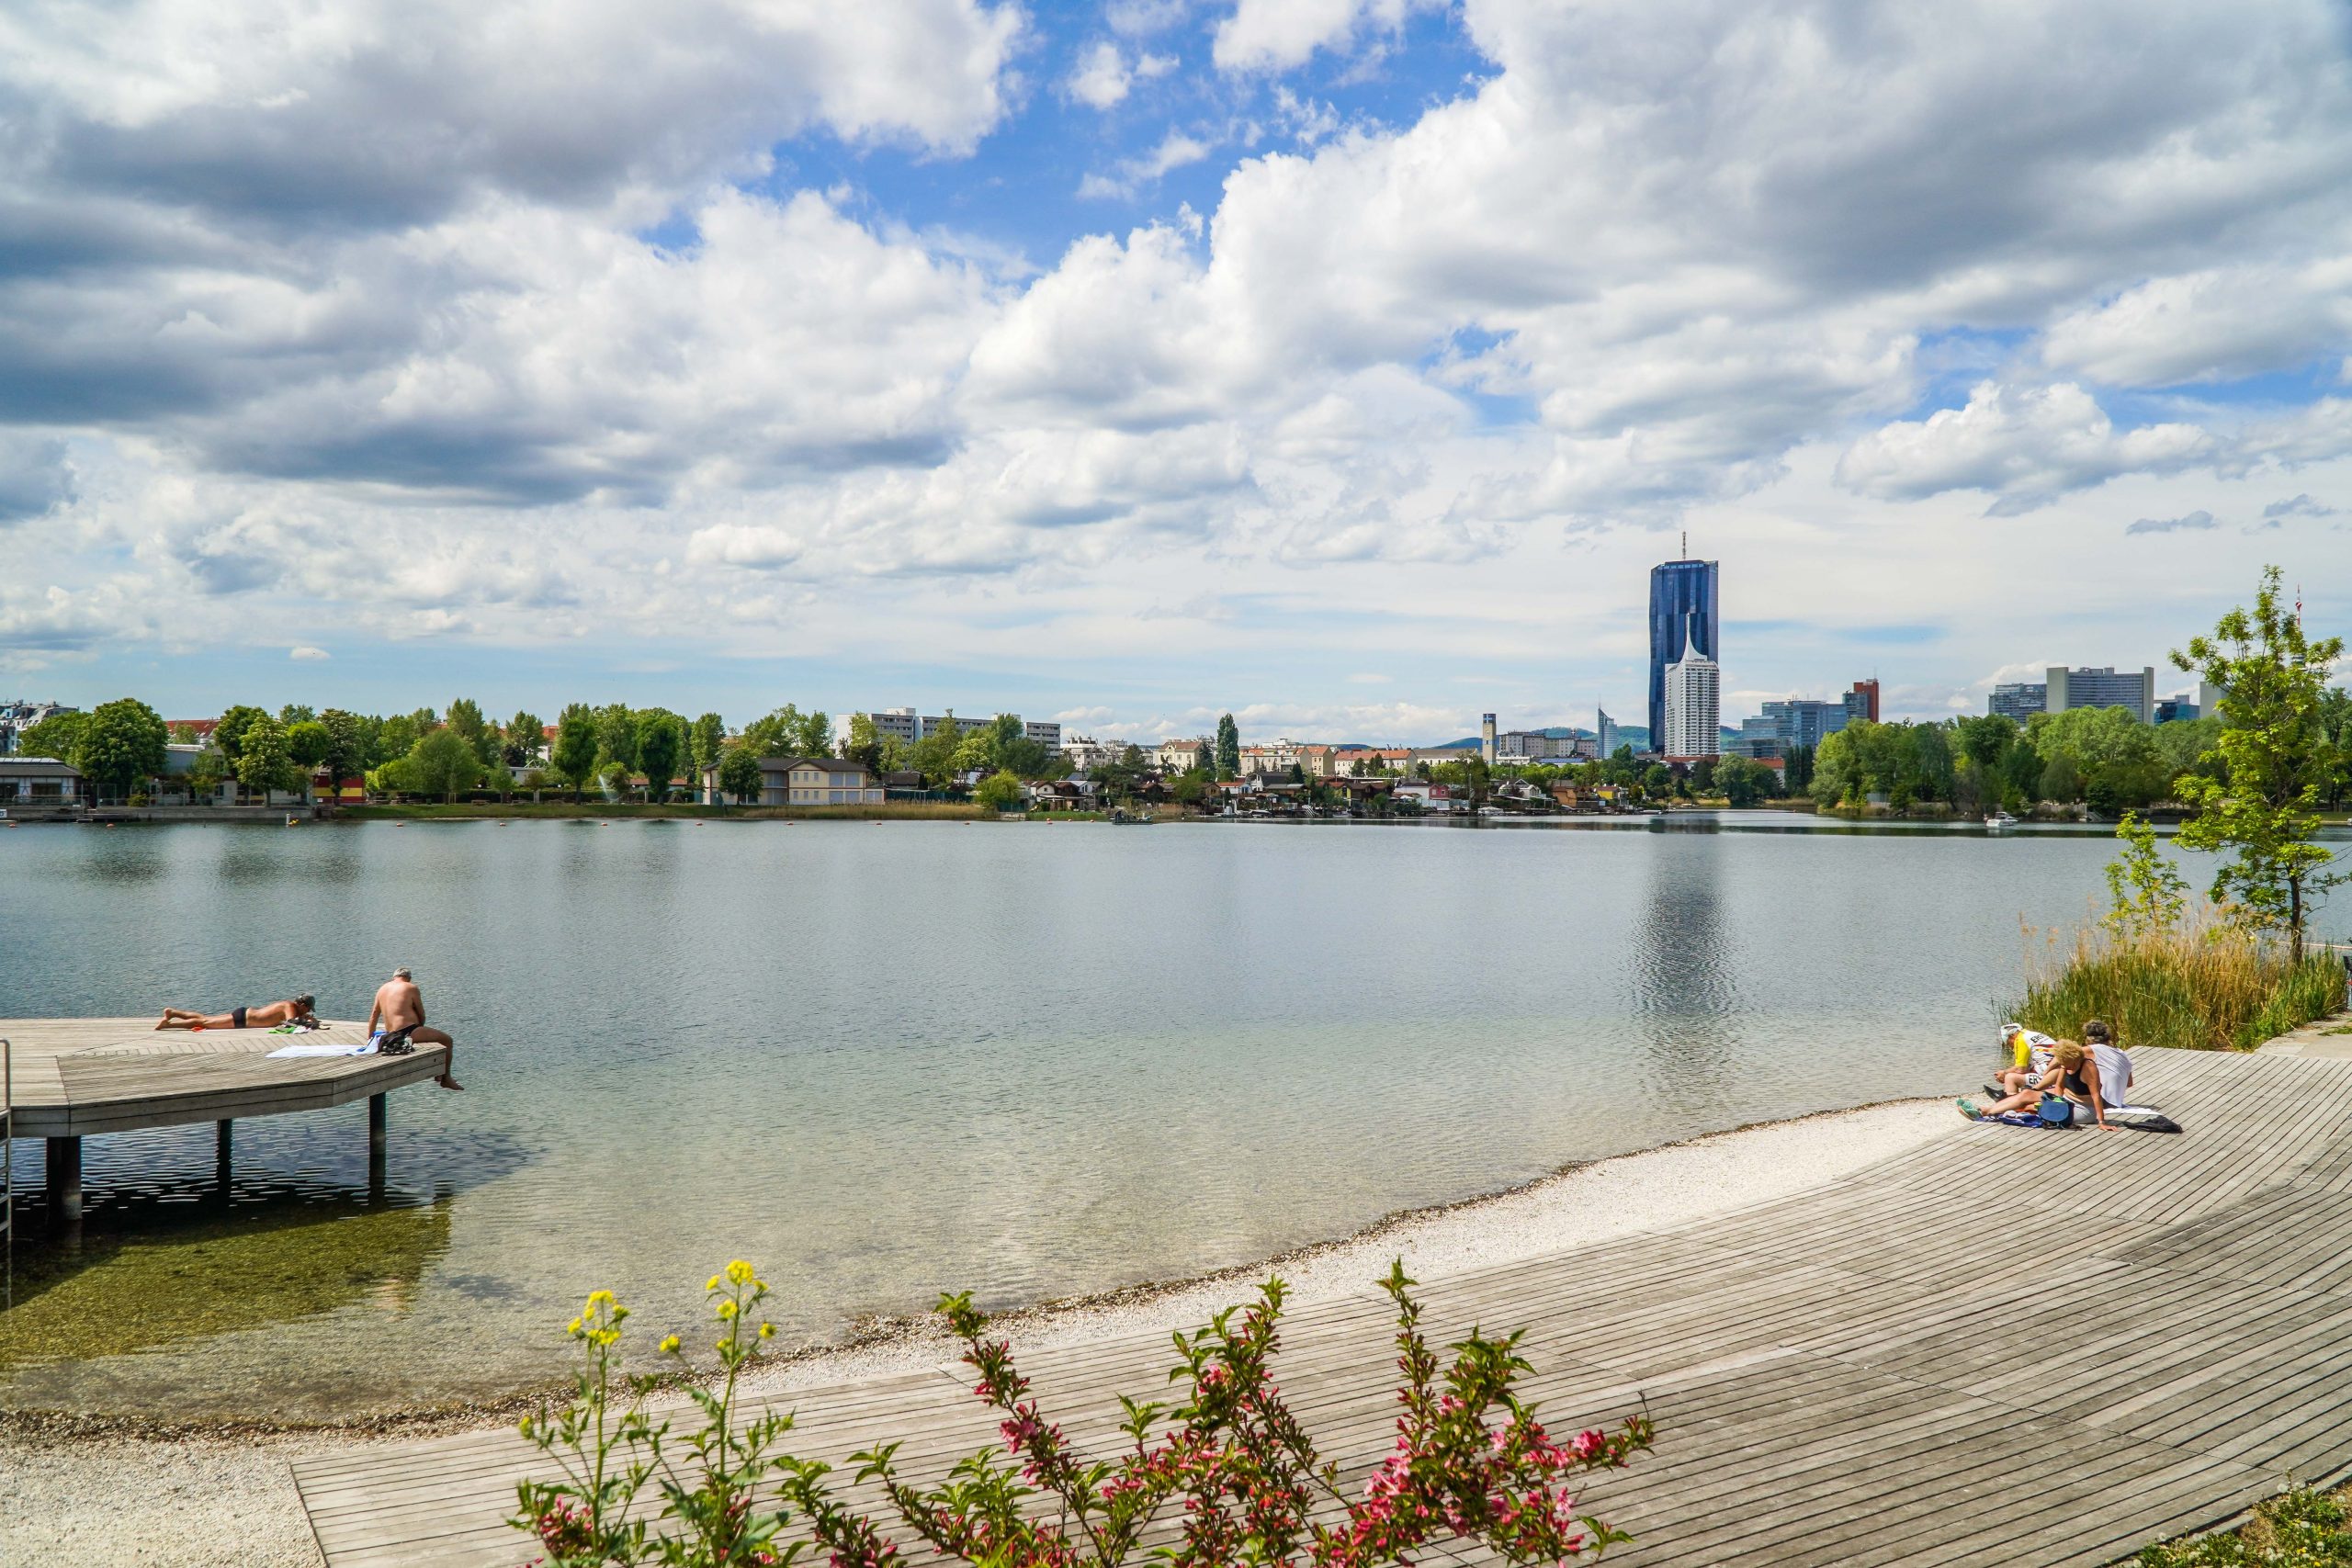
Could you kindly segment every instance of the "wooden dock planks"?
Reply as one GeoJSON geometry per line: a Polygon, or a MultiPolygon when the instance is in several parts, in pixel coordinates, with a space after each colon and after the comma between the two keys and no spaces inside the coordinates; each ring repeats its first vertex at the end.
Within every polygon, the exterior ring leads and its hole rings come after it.
{"type": "Polygon", "coordinates": [[[438,1077],[446,1052],[431,1045],[401,1056],[268,1058],[268,1053],[288,1044],[363,1043],[367,1034],[361,1022],[334,1022],[324,1031],[283,1036],[266,1031],[156,1031],[151,1018],[0,1020],[0,1032],[16,1044],[16,1136],[69,1137],[330,1108],[438,1077]]]}
{"type": "MultiPolygon", "coordinates": [[[[1658,1422],[1657,1451],[1587,1489],[1590,1504],[1639,1539],[1608,1560],[1631,1564],[2100,1563],[2124,1556],[2143,1540],[2221,1522],[2296,1474],[2324,1478],[2352,1458],[2352,1065],[2349,1061],[2141,1051],[2136,1098],[2162,1104],[2188,1129],[2180,1136],[1969,1128],[1802,1195],[1614,1242],[1424,1282],[1432,1339],[1478,1322],[1492,1332],[1521,1325],[1552,1423],[1602,1423],[1645,1407],[1658,1422]]],[[[503,1429],[301,1461],[295,1474],[330,1568],[521,1562],[529,1544],[503,1523],[529,1450],[503,1429]]],[[[1395,1377],[1385,1303],[1369,1294],[1322,1303],[1291,1315],[1277,1376],[1329,1456],[1357,1479],[1387,1450],[1395,1377]]],[[[935,1475],[992,1434],[959,1368],[797,1392],[776,1402],[799,1413],[797,1450],[830,1457],[891,1437],[912,1472],[935,1475]]],[[[1116,1393],[1149,1397],[1162,1387],[1169,1346],[1156,1334],[1039,1350],[1023,1361],[1049,1409],[1080,1441],[1108,1444],[1116,1393]]],[[[1476,1562],[1476,1551],[1429,1552],[1430,1562],[1476,1562]]]]}

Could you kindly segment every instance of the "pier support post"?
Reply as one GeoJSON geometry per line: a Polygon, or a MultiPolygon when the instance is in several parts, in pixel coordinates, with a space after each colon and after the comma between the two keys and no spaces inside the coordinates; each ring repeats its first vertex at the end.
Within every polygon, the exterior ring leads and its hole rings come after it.
{"type": "Polygon", "coordinates": [[[385,1186],[388,1119],[388,1095],[380,1092],[368,1097],[368,1176],[371,1196],[380,1197],[385,1186]]]}
{"type": "Polygon", "coordinates": [[[53,1222],[68,1227],[79,1227],[84,1209],[82,1141],[79,1136],[59,1136],[46,1139],[46,1194],[53,1222]]]}
{"type": "Polygon", "coordinates": [[[220,1119],[216,1123],[216,1183],[220,1190],[220,1196],[225,1201],[228,1196],[232,1175],[233,1122],[232,1119],[220,1119]]]}

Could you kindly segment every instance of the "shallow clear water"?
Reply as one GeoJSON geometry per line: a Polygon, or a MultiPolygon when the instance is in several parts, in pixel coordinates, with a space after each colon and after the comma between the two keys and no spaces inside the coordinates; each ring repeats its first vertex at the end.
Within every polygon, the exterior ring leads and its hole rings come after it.
{"type": "MultiPolygon", "coordinates": [[[[537,823],[25,829],[0,834],[0,1017],[219,1008],[314,989],[327,1015],[358,1017],[390,966],[413,964],[434,1020],[458,1035],[462,1096],[418,1086],[392,1097],[390,1192],[368,1196],[363,1107],[240,1123],[232,1190],[215,1190],[211,1127],[90,1139],[85,1153],[92,1206],[80,1252],[20,1248],[18,1307],[0,1317],[0,1404],[319,1416],[504,1393],[548,1375],[563,1322],[591,1287],[617,1288],[652,1334],[690,1323],[702,1279],[729,1256],[752,1257],[777,1286],[780,1331],[805,1341],[837,1337],[862,1315],[921,1313],[946,1287],[1000,1304],[1192,1274],[1353,1231],[1391,1212],[1499,1189],[1569,1163],[1767,1118],[1973,1086],[2024,950],[2020,926],[2079,919],[2113,848],[2104,834],[1519,828],[859,824],[537,823]]],[[[39,1145],[18,1143],[18,1191],[39,1190],[39,1145]]]]}

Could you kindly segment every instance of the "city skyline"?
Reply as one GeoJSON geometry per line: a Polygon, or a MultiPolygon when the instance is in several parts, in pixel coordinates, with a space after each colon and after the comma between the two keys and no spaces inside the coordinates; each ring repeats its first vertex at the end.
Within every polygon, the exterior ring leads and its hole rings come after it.
{"type": "Polygon", "coordinates": [[[164,29],[131,10],[15,17],[0,85],[28,132],[0,156],[28,243],[0,254],[0,688],[88,704],[136,690],[184,712],[262,695],[391,706],[468,691],[493,707],[695,695],[722,712],[1006,700],[1073,727],[1149,737],[1229,709],[1257,731],[1450,739],[1491,708],[1516,728],[1647,713],[1643,576],[1687,529],[1728,577],[1724,721],[1880,675],[1888,717],[1966,713],[2049,667],[2154,667],[2279,563],[2323,635],[2352,623],[2326,589],[2352,574],[2352,325],[2339,277],[2352,197],[2352,74],[2336,14],[2318,0],[2073,6],[2031,17],[1858,5],[1849,28],[1799,5],[1555,7],[1524,0],[1138,0],[1053,8],[911,0],[831,10],[571,8],[560,34],[441,2],[339,6],[334,28],[286,30],[229,0],[164,29]]]}

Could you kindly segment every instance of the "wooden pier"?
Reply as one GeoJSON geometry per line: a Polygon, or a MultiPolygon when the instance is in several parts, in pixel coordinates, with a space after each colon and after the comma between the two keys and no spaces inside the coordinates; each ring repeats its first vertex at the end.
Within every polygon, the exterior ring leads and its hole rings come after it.
{"type": "MultiPolygon", "coordinates": [[[[1667,1564],[2094,1564],[2119,1560],[2147,1540],[2222,1522],[2295,1477],[2324,1481],[2352,1464],[2352,1060],[2140,1051],[2138,1098],[2163,1106],[2188,1128],[2182,1135],[1969,1127],[1817,1189],[1728,1215],[1425,1283],[1432,1339],[1470,1325],[1527,1328],[1534,1393],[1555,1428],[1651,1411],[1657,1450],[1588,1488],[1590,1506],[1638,1540],[1605,1560],[1630,1568],[1667,1564]]],[[[330,1568],[515,1563],[532,1544],[503,1524],[532,1452],[505,1428],[297,1461],[296,1480],[330,1568]]],[[[1389,1444],[1395,1371],[1385,1302],[1366,1294],[1299,1311],[1288,1320],[1276,1378],[1351,1485],[1358,1485],[1389,1444]]],[[[794,1450],[826,1459],[893,1438],[910,1473],[932,1476],[995,1437],[961,1367],[801,1390],[775,1402],[800,1414],[794,1450]]],[[[1113,1444],[1116,1392],[1149,1398],[1165,1387],[1166,1337],[1152,1333],[1023,1356],[1047,1412],[1085,1445],[1113,1444]]],[[[1431,1562],[1476,1561],[1459,1550],[1427,1553],[1431,1562]]]]}
{"type": "Polygon", "coordinates": [[[45,1139],[47,1207],[52,1224],[75,1225],[84,1209],[82,1139],[96,1134],[213,1122],[220,1177],[227,1179],[235,1120],[327,1108],[366,1099],[369,1107],[370,1169],[380,1178],[386,1133],[386,1096],[396,1088],[437,1077],[443,1070],[445,1048],[421,1045],[411,1055],[277,1058],[268,1054],[289,1045],[358,1045],[368,1039],[363,1023],[334,1022],[322,1030],[284,1035],[263,1030],[157,1031],[152,1017],[0,1020],[0,1035],[13,1042],[12,1136],[45,1139]]]}

